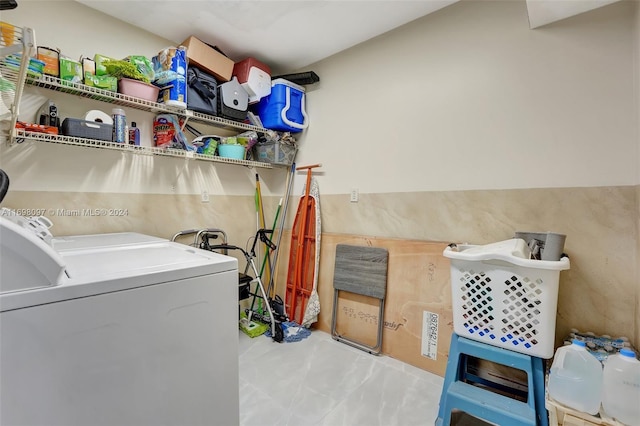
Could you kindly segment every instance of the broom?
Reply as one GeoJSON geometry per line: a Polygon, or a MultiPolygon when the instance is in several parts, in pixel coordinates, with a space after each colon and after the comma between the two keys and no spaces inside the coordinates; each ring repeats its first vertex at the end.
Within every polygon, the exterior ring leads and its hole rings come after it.
{"type": "MultiPolygon", "coordinates": [[[[269,325],[265,324],[265,323],[253,321],[252,318],[255,300],[255,295],[254,295],[248,315],[243,312],[240,314],[239,329],[252,338],[262,335],[269,329],[269,325]]],[[[262,204],[260,188],[259,176],[256,172],[256,187],[255,198],[254,198],[257,216],[257,229],[264,228],[264,214],[262,210],[262,204]]],[[[262,312],[262,304],[260,300],[258,302],[258,310],[262,312]]],[[[261,279],[260,274],[254,278],[261,279]]]]}

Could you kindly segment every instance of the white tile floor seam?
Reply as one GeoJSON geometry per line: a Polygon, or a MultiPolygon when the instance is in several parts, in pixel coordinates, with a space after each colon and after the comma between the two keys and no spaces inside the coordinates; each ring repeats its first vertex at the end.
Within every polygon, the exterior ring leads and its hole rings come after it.
{"type": "Polygon", "coordinates": [[[437,415],[439,400],[444,378],[383,355],[376,356],[336,341],[327,333],[314,330],[308,338],[294,343],[276,343],[263,335],[252,339],[240,332],[240,426],[394,426],[433,425],[437,415]]]}

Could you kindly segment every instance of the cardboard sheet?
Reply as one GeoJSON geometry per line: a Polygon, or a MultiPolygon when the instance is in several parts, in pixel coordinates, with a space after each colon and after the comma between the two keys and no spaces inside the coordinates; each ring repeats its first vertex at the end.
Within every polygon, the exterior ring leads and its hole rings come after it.
{"type": "MultiPolygon", "coordinates": [[[[422,369],[444,377],[453,325],[451,306],[450,275],[450,262],[441,254],[448,243],[360,236],[342,234],[322,233],[318,289],[321,305],[321,311],[315,328],[330,333],[334,290],[333,283],[336,244],[345,244],[386,248],[389,253],[386,299],[385,303],[382,353],[422,369]]],[[[375,344],[379,309],[379,299],[343,292],[338,299],[337,330],[340,334],[346,335],[368,344],[375,344]]],[[[280,257],[287,258],[290,233],[284,233],[282,240],[280,257]]],[[[283,283],[286,278],[286,262],[279,262],[278,281],[283,283]]]]}

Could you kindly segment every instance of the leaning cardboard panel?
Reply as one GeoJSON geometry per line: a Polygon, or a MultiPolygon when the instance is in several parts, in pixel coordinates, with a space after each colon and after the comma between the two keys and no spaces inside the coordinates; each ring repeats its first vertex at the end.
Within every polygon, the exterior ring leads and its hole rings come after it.
{"type": "MultiPolygon", "coordinates": [[[[441,254],[448,243],[323,233],[321,247],[318,289],[322,309],[315,327],[330,334],[333,303],[333,278],[336,244],[344,244],[383,247],[389,251],[386,301],[385,305],[382,353],[422,369],[444,377],[453,325],[451,306],[450,273],[450,262],[441,254]]],[[[340,295],[337,317],[337,331],[366,342],[375,344],[378,312],[378,301],[364,296],[345,293],[340,295]]],[[[285,234],[282,239],[282,255],[288,253],[288,242],[290,238],[285,234]]]]}

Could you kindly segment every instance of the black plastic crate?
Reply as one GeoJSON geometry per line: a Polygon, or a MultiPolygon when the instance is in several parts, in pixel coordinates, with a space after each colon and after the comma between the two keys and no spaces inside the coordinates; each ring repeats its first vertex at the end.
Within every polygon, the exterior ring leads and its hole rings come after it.
{"type": "Polygon", "coordinates": [[[112,141],[112,130],[113,126],[109,124],[98,122],[72,118],[65,118],[61,127],[61,133],[66,136],[79,137],[83,138],[103,140],[108,141],[112,141]]]}

